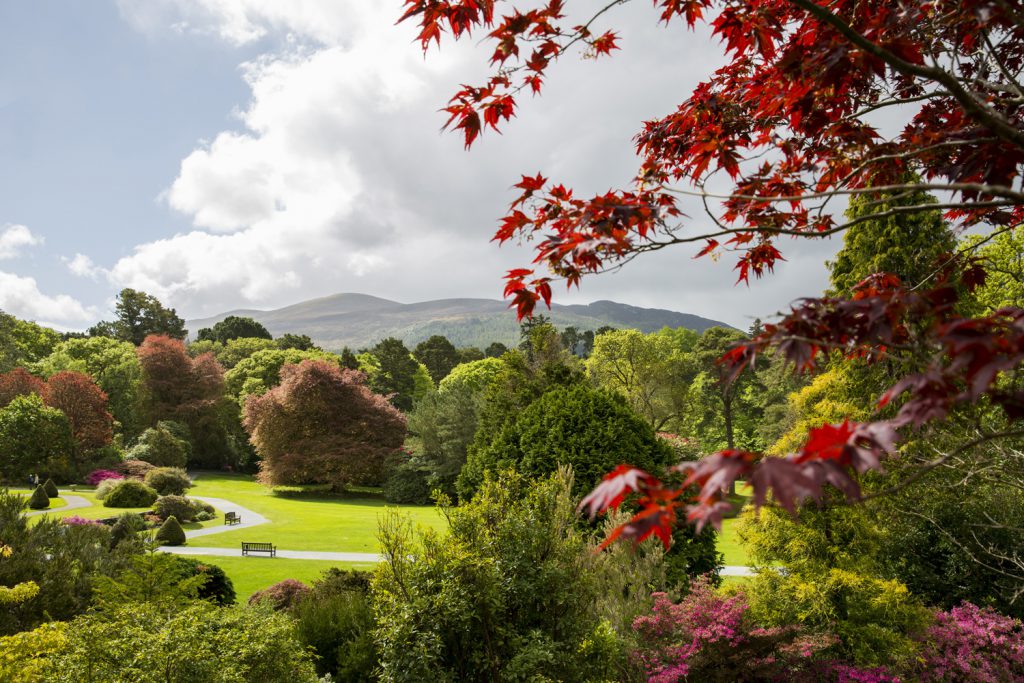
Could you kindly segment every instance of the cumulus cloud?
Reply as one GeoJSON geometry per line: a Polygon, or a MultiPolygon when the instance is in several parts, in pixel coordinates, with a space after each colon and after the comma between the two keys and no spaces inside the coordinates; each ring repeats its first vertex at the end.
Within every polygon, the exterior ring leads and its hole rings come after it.
{"type": "Polygon", "coordinates": [[[103,272],[101,268],[96,265],[89,256],[81,253],[76,253],[74,257],[61,257],[62,262],[66,265],[69,271],[76,276],[95,279],[103,272]]]}
{"type": "Polygon", "coordinates": [[[33,234],[26,226],[18,224],[7,224],[0,234],[0,259],[11,259],[20,256],[23,248],[28,247],[41,245],[44,241],[42,237],[33,234]]]}
{"type": "Polygon", "coordinates": [[[44,324],[64,329],[72,328],[96,320],[98,316],[95,308],[87,307],[72,297],[62,294],[51,296],[41,292],[35,279],[0,271],[0,309],[20,318],[34,320],[44,324]]]}
{"type": "MultiPolygon", "coordinates": [[[[238,115],[242,130],[224,131],[186,156],[164,198],[171,208],[191,217],[194,230],[138,246],[107,272],[112,284],[142,289],[195,316],[247,305],[270,307],[340,291],[361,291],[406,301],[453,296],[500,297],[502,271],[531,262],[529,250],[513,246],[499,250],[488,240],[520,174],[542,171],[585,194],[628,183],[637,167],[631,140],[642,120],[671,110],[721,52],[704,33],[659,27],[652,9],[631,6],[613,19],[623,36],[623,52],[599,63],[567,58],[551,73],[549,91],[540,99],[521,98],[519,115],[505,136],[488,135],[467,155],[456,136],[437,133],[443,118],[436,112],[459,82],[481,82],[486,59],[471,40],[422,57],[412,24],[394,25],[401,1],[334,0],[118,0],[123,13],[136,27],[213,34],[234,45],[265,39],[270,52],[241,66],[252,99],[238,115]],[[700,64],[700,69],[680,69],[679,64],[700,64]]],[[[729,265],[694,261],[681,250],[670,250],[612,276],[586,279],[583,290],[560,299],[564,301],[604,298],[701,314],[735,324],[783,306],[796,294],[814,294],[825,280],[819,254],[835,249],[814,245],[786,253],[791,260],[769,284],[736,290],[729,265]]]]}

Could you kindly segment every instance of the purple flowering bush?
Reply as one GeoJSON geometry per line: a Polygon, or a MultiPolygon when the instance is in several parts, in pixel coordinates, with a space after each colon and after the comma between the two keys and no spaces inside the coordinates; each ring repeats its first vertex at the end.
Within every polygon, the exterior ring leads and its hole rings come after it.
{"type": "Polygon", "coordinates": [[[115,480],[123,479],[124,477],[121,473],[111,470],[99,469],[92,472],[86,477],[85,482],[89,485],[96,486],[101,482],[108,479],[115,480]]]}
{"type": "Polygon", "coordinates": [[[300,581],[293,579],[286,579],[253,594],[249,599],[248,604],[253,605],[263,602],[269,602],[275,611],[287,610],[296,606],[310,591],[310,587],[300,581]]]}
{"type": "Polygon", "coordinates": [[[717,593],[707,577],[700,577],[691,584],[691,592],[676,604],[664,593],[653,593],[654,604],[650,613],[636,618],[632,624],[640,647],[633,653],[645,670],[649,683],[675,683],[685,681],[720,681],[757,680],[800,681],[832,680],[847,683],[895,683],[899,680],[883,668],[863,669],[822,657],[839,640],[833,634],[808,632],[796,625],[777,628],[764,628],[757,625],[749,614],[749,605],[742,591],[726,596],[717,593]]]}
{"type": "Polygon", "coordinates": [[[981,608],[969,602],[947,611],[936,613],[934,622],[924,635],[921,662],[920,680],[928,683],[944,681],[971,681],[977,683],[999,683],[1024,681],[1024,627],[1020,621],[1000,614],[989,608],[981,608]]]}
{"type": "Polygon", "coordinates": [[[77,515],[73,515],[62,519],[63,524],[73,526],[105,526],[103,523],[97,520],[83,518],[77,515]]]}

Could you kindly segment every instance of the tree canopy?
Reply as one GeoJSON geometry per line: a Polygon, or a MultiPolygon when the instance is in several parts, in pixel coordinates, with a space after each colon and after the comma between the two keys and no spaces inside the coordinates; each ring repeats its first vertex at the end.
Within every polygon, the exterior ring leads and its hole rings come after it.
{"type": "Polygon", "coordinates": [[[162,303],[153,296],[141,291],[125,288],[118,295],[115,310],[117,316],[115,320],[100,322],[88,331],[91,336],[106,336],[130,342],[136,346],[141,345],[148,335],[164,335],[176,339],[184,339],[187,332],[182,318],[178,317],[175,310],[164,307],[162,303]]]}
{"type": "Polygon", "coordinates": [[[218,341],[224,343],[237,338],[255,338],[271,340],[272,336],[262,324],[250,317],[229,315],[217,323],[211,328],[203,328],[199,330],[196,337],[198,341],[218,341]]]}

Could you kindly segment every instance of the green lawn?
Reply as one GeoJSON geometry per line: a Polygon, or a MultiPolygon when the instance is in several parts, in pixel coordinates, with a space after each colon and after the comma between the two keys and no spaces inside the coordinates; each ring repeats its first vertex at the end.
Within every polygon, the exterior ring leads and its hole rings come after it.
{"type": "Polygon", "coordinates": [[[738,519],[732,518],[723,520],[722,530],[717,539],[717,546],[719,551],[723,553],[724,557],[724,564],[730,566],[746,566],[751,563],[746,550],[740,541],[736,529],[738,519]]]}
{"type": "MultiPolygon", "coordinates": [[[[92,504],[89,508],[62,509],[66,504],[63,498],[51,499],[51,507],[46,510],[47,514],[35,516],[29,519],[37,520],[47,516],[59,518],[78,516],[85,519],[99,519],[115,517],[124,512],[132,512],[141,513],[151,510],[151,507],[135,508],[112,508],[104,507],[102,502],[95,497],[94,488],[79,485],[74,492],[64,488],[63,493],[84,498],[92,504]],[[60,507],[54,503],[59,500],[60,507]]],[[[185,530],[192,530],[222,524],[223,520],[219,510],[215,510],[218,516],[213,519],[202,522],[195,522],[182,525],[185,530]]],[[[22,495],[29,495],[26,491],[13,490],[22,495]]]]}
{"type": "MultiPolygon", "coordinates": [[[[66,505],[66,501],[62,497],[50,498],[50,506],[47,510],[55,510],[66,505]]],[[[23,497],[27,498],[31,495],[32,491],[24,490],[8,489],[13,493],[17,494],[23,497]]]]}
{"type": "Polygon", "coordinates": [[[270,524],[203,537],[194,542],[209,547],[239,548],[241,541],[272,542],[281,549],[350,552],[377,552],[378,519],[389,509],[395,509],[408,516],[417,524],[440,529],[446,524],[433,506],[389,506],[380,498],[365,493],[344,497],[313,495],[299,498],[277,496],[267,487],[255,482],[250,476],[203,472],[198,474],[189,495],[216,497],[226,499],[257,512],[270,520],[270,524]]]}
{"type": "Polygon", "coordinates": [[[375,565],[358,563],[344,563],[316,560],[302,560],[260,557],[237,557],[191,556],[198,560],[221,567],[233,582],[239,603],[244,603],[252,593],[286,579],[297,579],[309,585],[330,567],[337,567],[348,569],[357,569],[372,570],[375,565]]]}

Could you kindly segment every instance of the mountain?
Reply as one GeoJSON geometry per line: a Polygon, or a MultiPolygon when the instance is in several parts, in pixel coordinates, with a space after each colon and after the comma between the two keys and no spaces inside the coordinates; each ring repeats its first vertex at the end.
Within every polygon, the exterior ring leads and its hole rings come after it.
{"type": "MultiPolygon", "coordinates": [[[[231,311],[211,317],[185,321],[192,337],[202,328],[212,326],[230,315],[251,317],[264,325],[275,337],[287,332],[308,335],[324,349],[337,350],[346,346],[355,349],[371,346],[381,339],[391,336],[401,339],[410,347],[436,334],[446,335],[457,347],[474,346],[483,348],[495,340],[511,346],[519,342],[519,327],[513,311],[503,301],[471,298],[446,299],[406,304],[362,294],[344,293],[307,301],[270,311],[243,309],[231,311]]],[[[731,327],[723,323],[689,314],[667,310],[642,308],[609,301],[598,301],[585,305],[553,305],[551,311],[543,311],[559,329],[572,325],[581,330],[595,330],[603,326],[638,329],[644,332],[652,332],[667,326],[688,328],[699,332],[714,326],[731,327]]]]}

